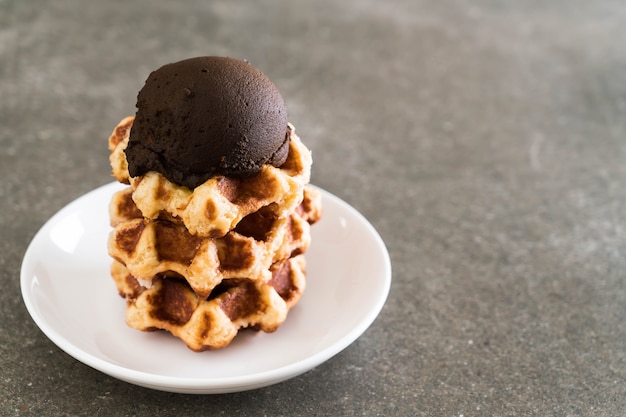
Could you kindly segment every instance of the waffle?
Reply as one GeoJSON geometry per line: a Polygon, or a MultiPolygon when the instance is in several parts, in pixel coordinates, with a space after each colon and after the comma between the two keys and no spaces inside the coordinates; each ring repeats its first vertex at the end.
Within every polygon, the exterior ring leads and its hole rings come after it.
{"type": "Polygon", "coordinates": [[[120,262],[114,262],[111,268],[111,273],[121,296],[127,300],[126,321],[130,327],[146,331],[162,329],[168,331],[183,341],[191,350],[198,351],[220,348],[228,345],[241,329],[249,328],[266,332],[273,332],[285,321],[288,312],[298,301],[305,287],[305,262],[304,255],[298,255],[271,266],[271,279],[267,282],[242,277],[225,280],[210,293],[207,298],[198,296],[186,282],[175,274],[160,274],[156,276],[151,287],[147,290],[120,262]]]}
{"type": "Polygon", "coordinates": [[[295,133],[293,126],[289,125],[290,147],[287,161],[279,168],[266,164],[256,176],[244,179],[216,176],[192,190],[172,183],[159,173],[153,171],[134,178],[129,176],[125,152],[134,117],[123,118],[109,138],[110,162],[116,180],[131,186],[114,194],[109,205],[110,222],[113,229],[109,235],[108,250],[113,260],[111,274],[121,296],[127,300],[126,321],[129,326],[141,330],[166,330],[178,337],[192,350],[199,351],[224,347],[244,328],[272,332],[283,323],[289,310],[297,303],[305,287],[305,263],[304,254],[310,245],[310,226],[321,218],[321,197],[317,189],[309,185],[311,155],[295,133]]]}
{"type": "Polygon", "coordinates": [[[194,235],[204,237],[222,237],[231,230],[246,216],[257,211],[263,207],[271,207],[277,217],[284,217],[295,209],[302,201],[303,189],[310,179],[311,154],[295,133],[295,129],[290,123],[288,130],[290,145],[288,157],[285,163],[279,168],[266,164],[256,176],[240,179],[222,176],[215,176],[192,190],[186,187],[176,185],[165,178],[162,174],[152,171],[137,177],[130,177],[124,151],[128,143],[130,130],[134,119],[132,116],[124,119],[118,124],[109,138],[110,160],[114,177],[120,182],[130,184],[133,190],[132,197],[144,218],[155,219],[167,213],[173,221],[181,222],[194,235]]]}
{"type": "Polygon", "coordinates": [[[314,188],[306,186],[302,202],[288,217],[277,218],[272,208],[263,208],[243,219],[235,229],[220,238],[203,238],[191,234],[183,225],[160,219],[150,220],[138,216],[139,212],[132,204],[131,192],[127,189],[116,193],[111,201],[110,209],[112,222],[115,226],[109,237],[108,250],[110,255],[125,266],[133,276],[138,277],[145,285],[149,285],[152,278],[164,273],[173,272],[185,278],[193,290],[201,297],[205,297],[224,279],[243,277],[251,277],[264,283],[271,279],[270,266],[307,250],[310,243],[310,225],[320,218],[320,196],[314,188]]]}
{"type": "Polygon", "coordinates": [[[110,154],[109,158],[111,166],[113,170],[113,176],[120,182],[126,184],[130,184],[130,177],[125,152],[124,152],[128,143],[131,128],[134,121],[134,116],[128,116],[121,120],[110,135],[108,141],[108,147],[110,154]]]}

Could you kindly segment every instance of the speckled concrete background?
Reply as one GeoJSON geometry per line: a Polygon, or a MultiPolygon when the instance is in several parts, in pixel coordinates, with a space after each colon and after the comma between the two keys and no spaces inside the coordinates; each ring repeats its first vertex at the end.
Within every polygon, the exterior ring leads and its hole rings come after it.
{"type": "Polygon", "coordinates": [[[110,2],[0,0],[0,317],[0,414],[4,416],[223,415],[511,416],[520,415],[622,416],[626,414],[626,126],[626,4],[621,1],[368,1],[110,2]],[[268,388],[231,395],[190,396],[157,392],[119,382],[74,360],[51,343],[32,322],[20,297],[19,266],[29,241],[48,218],[67,203],[93,188],[110,181],[106,138],[119,119],[134,112],[135,96],[149,72],[166,63],[197,55],[227,55],[247,59],[267,73],[285,96],[293,123],[314,154],[313,182],[346,200],[364,214],[380,232],[390,251],[394,273],[389,299],[377,321],[360,339],[332,360],[299,377],[268,388]]]}

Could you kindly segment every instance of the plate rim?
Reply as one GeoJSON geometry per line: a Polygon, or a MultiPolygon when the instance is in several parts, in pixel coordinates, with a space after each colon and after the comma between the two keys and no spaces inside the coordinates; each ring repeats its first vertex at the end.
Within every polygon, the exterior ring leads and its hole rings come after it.
{"type": "Polygon", "coordinates": [[[221,377],[188,378],[177,376],[168,376],[128,368],[96,356],[74,344],[47,322],[33,302],[31,287],[34,275],[27,273],[31,263],[37,261],[34,254],[38,243],[59,218],[97,193],[112,192],[117,189],[122,189],[128,186],[117,182],[109,182],[93,189],[79,196],[61,208],[45,221],[30,241],[22,259],[20,270],[20,283],[22,299],[30,316],[41,332],[58,347],[73,358],[98,371],[117,379],[148,388],[170,392],[176,392],[196,394],[213,394],[246,391],[275,384],[302,374],[332,358],[352,344],[369,328],[379,315],[383,308],[389,295],[392,278],[392,268],[389,252],[382,238],[371,223],[355,208],[334,194],[314,185],[320,191],[323,199],[331,200],[344,211],[350,212],[367,229],[368,235],[372,238],[382,258],[384,273],[380,278],[383,282],[383,290],[355,327],[328,346],[305,358],[271,369],[244,375],[221,377]]]}

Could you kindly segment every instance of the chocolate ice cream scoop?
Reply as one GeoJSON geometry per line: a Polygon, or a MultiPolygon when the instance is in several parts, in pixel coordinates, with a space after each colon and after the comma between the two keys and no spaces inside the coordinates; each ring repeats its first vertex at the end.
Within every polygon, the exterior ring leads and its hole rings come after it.
{"type": "Polygon", "coordinates": [[[287,110],[283,99],[276,87],[261,71],[245,61],[223,57],[197,57],[166,65],[151,73],[138,95],[136,116],[131,131],[126,153],[130,175],[134,177],[142,175],[149,171],[158,171],[172,182],[193,189],[213,176],[222,175],[238,178],[250,177],[258,173],[264,164],[279,166],[285,162],[289,147],[287,131],[287,110]]]}

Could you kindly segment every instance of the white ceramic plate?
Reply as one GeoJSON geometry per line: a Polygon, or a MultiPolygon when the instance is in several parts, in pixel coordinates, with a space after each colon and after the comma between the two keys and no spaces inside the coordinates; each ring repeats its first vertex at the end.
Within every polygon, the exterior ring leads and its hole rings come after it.
{"type": "Polygon", "coordinates": [[[370,325],[382,309],[390,288],[391,274],[389,255],[381,238],[365,218],[345,202],[323,190],[323,219],[312,227],[312,244],[307,254],[307,288],[300,302],[289,314],[285,323],[274,333],[241,332],[226,349],[194,353],[179,340],[165,332],[143,332],[128,328],[124,322],[125,302],[119,296],[109,273],[110,260],[105,246],[110,228],[108,222],[108,203],[113,192],[122,188],[121,184],[113,183],[98,188],[69,204],[50,219],[35,236],[24,256],[21,273],[21,286],[24,302],[35,323],[60,348],[78,360],[102,372],[130,383],[163,391],[204,394],[235,392],[271,385],[303,373],[331,358],[356,340],[370,325]]]}

